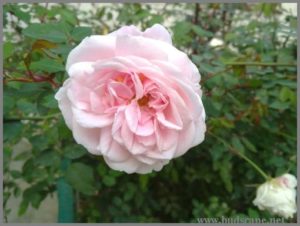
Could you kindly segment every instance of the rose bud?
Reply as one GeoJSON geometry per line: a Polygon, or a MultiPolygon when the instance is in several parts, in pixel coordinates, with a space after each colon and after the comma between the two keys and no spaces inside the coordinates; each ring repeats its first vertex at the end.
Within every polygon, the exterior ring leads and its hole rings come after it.
{"type": "Polygon", "coordinates": [[[285,218],[292,218],[297,211],[296,202],[296,191],[297,181],[296,177],[290,174],[285,174],[279,177],[274,178],[264,183],[258,187],[255,200],[254,199],[253,204],[261,210],[266,210],[275,215],[281,216],[285,218]]]}

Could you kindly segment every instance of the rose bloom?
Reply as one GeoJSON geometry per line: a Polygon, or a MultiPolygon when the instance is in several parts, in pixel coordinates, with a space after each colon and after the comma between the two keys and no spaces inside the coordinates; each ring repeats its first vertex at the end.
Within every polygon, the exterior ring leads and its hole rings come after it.
{"type": "Polygon", "coordinates": [[[296,202],[296,191],[295,187],[297,186],[297,181],[296,177],[290,174],[285,174],[281,176],[270,180],[259,186],[257,190],[256,198],[252,203],[257,206],[261,210],[268,210],[270,213],[281,216],[285,218],[292,218],[297,211],[296,202]]]}
{"type": "Polygon", "coordinates": [[[143,32],[134,26],[126,26],[107,35],[94,35],[86,38],[71,51],[67,59],[66,69],[69,76],[55,96],[67,125],[71,129],[76,142],[84,146],[90,153],[103,156],[107,164],[113,169],[130,173],[139,173],[143,174],[159,170],[171,160],[184,154],[192,147],[202,142],[206,131],[204,107],[201,100],[200,75],[196,67],[185,54],[174,47],[169,33],[163,26],[156,24],[143,32]]]}

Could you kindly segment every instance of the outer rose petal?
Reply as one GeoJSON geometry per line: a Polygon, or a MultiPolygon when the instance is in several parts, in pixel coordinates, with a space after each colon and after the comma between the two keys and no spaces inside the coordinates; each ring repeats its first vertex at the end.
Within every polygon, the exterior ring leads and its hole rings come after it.
{"type": "Polygon", "coordinates": [[[91,128],[87,128],[81,127],[73,118],[73,130],[72,128],[74,138],[78,144],[80,144],[87,148],[89,152],[96,155],[100,155],[101,153],[98,149],[97,151],[97,147],[99,143],[100,135],[100,129],[96,128],[92,129],[91,128]]]}
{"type": "Polygon", "coordinates": [[[120,171],[124,171],[129,174],[136,172],[141,163],[137,160],[131,157],[126,160],[122,162],[117,162],[113,161],[108,158],[104,156],[104,159],[105,161],[112,169],[120,171]]]}
{"type": "Polygon", "coordinates": [[[146,39],[142,37],[138,36],[130,36],[126,35],[128,36],[117,36],[116,39],[116,54],[119,56],[125,56],[132,55],[137,56],[142,58],[151,59],[168,60],[168,55],[167,51],[162,51],[167,44],[163,42],[158,42],[152,39],[146,39]]]}
{"type": "Polygon", "coordinates": [[[289,174],[285,174],[283,175],[277,179],[282,179],[285,185],[290,188],[295,188],[297,185],[297,178],[293,175],[289,174]]]}
{"type": "Polygon", "coordinates": [[[100,128],[105,127],[112,124],[113,122],[113,116],[108,115],[104,114],[95,114],[87,112],[74,108],[72,108],[72,113],[73,111],[74,118],[78,124],[79,124],[83,127],[88,128],[100,128]]]}
{"type": "Polygon", "coordinates": [[[151,38],[157,40],[163,41],[167,43],[172,44],[172,40],[170,34],[163,26],[159,24],[156,24],[151,27],[145,30],[143,34],[144,37],[151,38]]]}
{"type": "MultiPolygon", "coordinates": [[[[70,101],[67,96],[66,92],[66,88],[63,87],[56,93],[55,98],[57,101],[58,99],[58,105],[61,111],[67,126],[72,130],[72,123],[73,119],[72,106],[70,101]]],[[[68,80],[66,80],[64,84],[67,84],[68,82],[68,80]]]]}
{"type": "Polygon", "coordinates": [[[95,35],[93,36],[87,37],[77,46],[70,52],[68,57],[67,60],[66,66],[67,72],[71,65],[75,63],[82,62],[94,62],[98,60],[106,59],[115,56],[115,37],[113,36],[109,36],[95,35]]]}
{"type": "Polygon", "coordinates": [[[132,25],[128,26],[124,26],[117,30],[109,34],[110,35],[115,36],[128,35],[139,36],[143,34],[144,33],[140,31],[136,26],[132,25]]]}
{"type": "Polygon", "coordinates": [[[124,26],[117,30],[109,34],[109,35],[116,36],[130,35],[135,36],[142,36],[144,37],[162,41],[167,43],[172,44],[172,41],[170,33],[161,25],[159,24],[154,24],[152,27],[148,28],[143,32],[140,31],[136,26],[132,25],[128,26],[124,26]]]}

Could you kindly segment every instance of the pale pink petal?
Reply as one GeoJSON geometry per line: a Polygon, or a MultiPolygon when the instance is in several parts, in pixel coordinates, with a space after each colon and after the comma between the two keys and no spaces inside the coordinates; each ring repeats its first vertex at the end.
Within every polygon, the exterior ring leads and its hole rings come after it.
{"type": "Polygon", "coordinates": [[[69,76],[73,78],[79,79],[77,80],[79,81],[85,81],[88,76],[92,76],[94,72],[93,63],[89,62],[78,62],[74,64],[73,64],[69,67],[67,71],[69,76]]]}
{"type": "MultiPolygon", "coordinates": [[[[55,94],[55,98],[58,102],[58,106],[61,111],[67,126],[71,129],[72,129],[73,114],[71,108],[72,110],[71,106],[72,106],[70,101],[67,96],[66,92],[66,88],[65,87],[61,87],[57,93],[55,94]]],[[[65,84],[69,81],[67,80],[66,80],[65,84]]]]}
{"type": "Polygon", "coordinates": [[[121,145],[114,141],[113,140],[109,150],[108,151],[105,155],[105,157],[111,161],[116,162],[123,162],[127,160],[130,156],[129,152],[123,147],[121,145]]]}
{"type": "Polygon", "coordinates": [[[73,107],[72,110],[74,116],[74,120],[83,127],[88,128],[98,128],[105,127],[112,124],[113,122],[113,116],[104,114],[95,114],[90,112],[86,112],[73,107]]]}
{"type": "Polygon", "coordinates": [[[73,136],[77,143],[82,145],[91,153],[96,155],[100,155],[101,153],[97,148],[99,141],[100,133],[100,129],[96,128],[93,129],[89,128],[85,128],[81,126],[73,119],[72,128],[73,136]]]}
{"type": "Polygon", "coordinates": [[[137,139],[139,143],[143,144],[145,146],[152,146],[156,144],[156,139],[155,134],[152,134],[148,136],[137,136],[137,138],[135,139],[137,139]]]}
{"type": "Polygon", "coordinates": [[[114,36],[125,35],[129,35],[138,36],[142,35],[142,33],[136,26],[132,25],[128,26],[124,26],[117,30],[109,34],[110,35],[114,36]]]}
{"type": "Polygon", "coordinates": [[[179,135],[179,139],[183,142],[179,142],[178,145],[175,156],[173,157],[178,157],[184,154],[191,148],[197,145],[203,141],[205,136],[206,126],[203,120],[201,119],[200,119],[195,122],[191,122],[188,124],[186,126],[180,133],[179,135]]]}
{"type": "Polygon", "coordinates": [[[67,60],[66,67],[67,71],[69,70],[70,66],[78,62],[94,62],[100,60],[106,59],[115,56],[116,40],[114,36],[113,36],[92,35],[94,36],[87,37],[81,41],[81,43],[72,50],[69,54],[67,60]]]}
{"type": "Polygon", "coordinates": [[[112,161],[108,158],[104,156],[104,159],[105,161],[112,169],[120,171],[123,171],[129,174],[136,173],[138,168],[141,164],[139,161],[134,158],[129,158],[126,160],[122,162],[116,162],[112,161]]]}
{"type": "Polygon", "coordinates": [[[124,144],[129,151],[130,152],[134,155],[139,154],[141,154],[147,151],[148,149],[147,147],[142,144],[138,142],[137,137],[136,135],[132,133],[132,132],[129,128],[126,122],[122,126],[121,131],[121,135],[123,139],[124,144]]]}
{"type": "Polygon", "coordinates": [[[129,105],[128,105],[125,111],[125,115],[126,121],[128,126],[132,132],[132,133],[136,133],[138,127],[138,123],[140,116],[140,110],[138,106],[135,102],[133,102],[129,105]]]}
{"type": "Polygon", "coordinates": [[[90,98],[90,107],[92,112],[97,113],[103,113],[105,110],[106,109],[104,104],[103,103],[102,98],[103,100],[103,96],[101,96],[97,95],[94,91],[91,91],[89,96],[90,98]]]}
{"type": "Polygon", "coordinates": [[[149,120],[143,124],[141,124],[139,123],[135,132],[136,135],[141,136],[149,136],[153,134],[154,132],[154,127],[153,120],[149,120]]]}
{"type": "Polygon", "coordinates": [[[147,59],[153,59],[168,60],[168,54],[165,50],[164,46],[168,45],[167,43],[161,42],[156,42],[155,40],[151,39],[146,39],[142,37],[138,36],[117,36],[116,41],[116,54],[119,56],[125,56],[132,55],[147,59]]]}
{"type": "Polygon", "coordinates": [[[71,80],[69,89],[67,91],[67,95],[73,106],[74,106],[78,109],[90,111],[90,92],[92,91],[83,85],[81,85],[75,80],[71,80]]]}
{"type": "Polygon", "coordinates": [[[204,141],[206,129],[206,125],[204,121],[205,120],[200,119],[195,122],[195,126],[196,130],[195,129],[194,139],[192,143],[191,142],[191,147],[195,146],[199,144],[204,141]]]}
{"type": "MultiPolygon", "coordinates": [[[[155,128],[156,134],[155,132],[156,138],[156,142],[158,149],[162,154],[167,152],[166,151],[176,152],[175,151],[175,149],[178,143],[183,142],[179,139],[178,138],[178,131],[166,128],[167,127],[160,126],[160,124],[156,122],[155,123],[155,128]]],[[[175,153],[171,154],[172,155],[175,153]]]]}
{"type": "Polygon", "coordinates": [[[297,179],[294,175],[286,173],[287,174],[285,174],[278,178],[278,179],[282,179],[285,185],[289,188],[291,188],[291,189],[296,187],[297,185],[297,179]]]}
{"type": "Polygon", "coordinates": [[[135,155],[134,157],[141,162],[148,165],[152,165],[156,163],[157,161],[157,159],[150,158],[142,154],[140,155],[135,155]]]}
{"type": "Polygon", "coordinates": [[[107,127],[101,128],[100,133],[99,142],[96,148],[98,150],[104,155],[108,153],[108,152],[111,148],[112,142],[111,127],[109,126],[107,127]]]}
{"type": "Polygon", "coordinates": [[[169,160],[165,160],[163,161],[159,161],[152,165],[147,165],[143,164],[138,168],[136,172],[140,174],[144,174],[151,173],[153,171],[160,171],[164,165],[168,164],[169,160]]]}
{"type": "Polygon", "coordinates": [[[136,73],[132,73],[131,75],[133,83],[134,83],[135,91],[135,95],[136,99],[138,99],[142,98],[144,93],[143,88],[143,87],[142,83],[140,79],[136,73]]]}
{"type": "Polygon", "coordinates": [[[157,40],[163,41],[167,43],[172,45],[172,41],[170,33],[166,30],[166,28],[159,24],[156,24],[151,27],[146,29],[143,34],[144,37],[151,38],[157,40]]]}
{"type": "Polygon", "coordinates": [[[183,123],[181,119],[177,109],[174,105],[170,103],[165,109],[163,112],[158,112],[156,113],[157,119],[162,125],[168,128],[177,130],[181,130],[183,126],[183,123]]]}

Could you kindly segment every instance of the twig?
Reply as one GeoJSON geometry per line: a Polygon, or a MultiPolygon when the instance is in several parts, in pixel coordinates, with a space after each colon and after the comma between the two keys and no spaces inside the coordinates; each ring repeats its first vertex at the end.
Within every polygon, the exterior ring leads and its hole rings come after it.
{"type": "Polygon", "coordinates": [[[44,116],[38,116],[32,117],[34,116],[30,117],[28,116],[20,117],[16,117],[4,118],[3,121],[4,123],[8,122],[6,123],[12,122],[26,120],[37,121],[51,119],[58,117],[61,114],[59,113],[55,113],[57,114],[53,114],[44,116]]]}
{"type": "Polygon", "coordinates": [[[226,146],[228,147],[228,148],[232,153],[237,155],[243,159],[251,165],[256,171],[260,173],[262,177],[263,177],[267,180],[271,179],[270,178],[261,168],[245,155],[241,152],[235,149],[228,143],[223,139],[217,136],[211,132],[209,131],[208,133],[214,137],[226,146]]]}
{"type": "Polygon", "coordinates": [[[281,63],[277,62],[279,63],[273,62],[226,62],[225,65],[232,66],[267,66],[278,67],[276,66],[281,67],[279,66],[286,67],[295,67],[298,65],[294,63],[281,63]]]}
{"type": "Polygon", "coordinates": [[[222,75],[222,73],[224,73],[232,69],[228,67],[228,68],[225,69],[217,72],[213,74],[211,73],[212,74],[207,74],[209,75],[202,80],[201,81],[200,83],[202,84],[208,80],[218,75],[222,75]]]}

